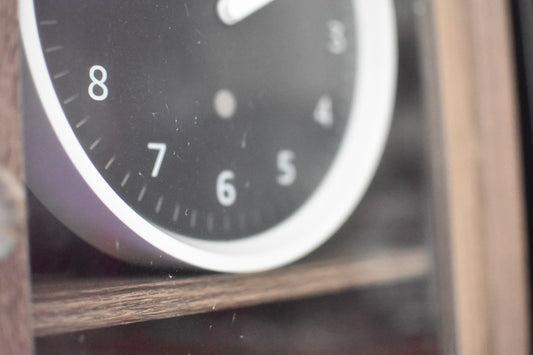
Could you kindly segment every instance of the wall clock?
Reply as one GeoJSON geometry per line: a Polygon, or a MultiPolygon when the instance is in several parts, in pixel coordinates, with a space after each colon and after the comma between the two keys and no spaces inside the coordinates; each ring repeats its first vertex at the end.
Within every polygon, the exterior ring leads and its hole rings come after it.
{"type": "Polygon", "coordinates": [[[144,264],[170,264],[179,262],[216,271],[243,272],[263,270],[287,264],[309,253],[334,234],[358,204],[374,174],[387,137],[395,94],[396,72],[396,26],[392,1],[339,0],[332,3],[320,1],[225,0],[196,2],[140,1],[85,2],[22,0],[20,4],[22,35],[28,66],[45,113],[27,119],[27,146],[28,186],[59,219],[89,243],[121,259],[144,264]]]}

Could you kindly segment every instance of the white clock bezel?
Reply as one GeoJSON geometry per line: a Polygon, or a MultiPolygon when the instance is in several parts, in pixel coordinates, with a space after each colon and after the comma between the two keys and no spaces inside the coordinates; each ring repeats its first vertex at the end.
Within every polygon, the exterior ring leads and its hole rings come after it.
{"type": "MultiPolygon", "coordinates": [[[[356,79],[350,118],[342,141],[332,166],[319,186],[302,206],[288,218],[270,229],[246,238],[230,241],[214,241],[200,240],[170,232],[156,226],[143,218],[121,199],[98,172],[81,146],[68,122],[55,92],[46,64],[39,37],[33,0],[20,0],[19,5],[22,39],[30,71],[39,96],[57,141],[68,158],[61,169],[75,168],[82,179],[74,179],[76,184],[87,184],[82,187],[66,187],[70,181],[55,182],[48,178],[49,183],[35,182],[42,177],[28,177],[28,184],[39,198],[50,207],[57,217],[87,241],[105,251],[127,260],[146,263],[152,262],[158,250],[178,260],[197,267],[224,272],[245,272],[260,271],[284,265],[303,257],[325,242],[348,218],[363,196],[377,168],[387,139],[395,98],[397,70],[397,36],[393,0],[354,0],[356,31],[356,79]],[[53,189],[84,190],[88,187],[101,203],[97,208],[106,211],[83,211],[80,201],[62,205],[64,201],[54,200],[53,189]],[[144,253],[142,245],[120,250],[118,242],[136,244],[143,241],[154,247],[144,253]],[[101,216],[107,212],[104,225],[117,224],[104,231],[93,225],[99,223],[96,216],[101,216]],[[116,230],[125,231],[117,235],[116,230]]],[[[44,170],[38,174],[47,174],[44,170]]]]}

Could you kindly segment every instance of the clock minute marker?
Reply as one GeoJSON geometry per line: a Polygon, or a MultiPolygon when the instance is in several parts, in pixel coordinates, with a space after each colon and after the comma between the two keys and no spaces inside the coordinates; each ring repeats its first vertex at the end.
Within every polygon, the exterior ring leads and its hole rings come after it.
{"type": "Polygon", "coordinates": [[[197,219],[197,212],[196,210],[192,210],[190,214],[190,226],[191,228],[195,228],[196,227],[197,219]]]}
{"type": "Polygon", "coordinates": [[[69,74],[70,72],[70,70],[65,70],[63,71],[58,73],[54,75],[53,74],[53,79],[57,80],[58,79],[63,77],[69,74]]]}
{"type": "Polygon", "coordinates": [[[98,145],[101,141],[103,137],[100,137],[94,141],[89,148],[91,151],[98,146],[98,145]]]}
{"type": "Polygon", "coordinates": [[[177,222],[178,221],[181,207],[179,204],[176,204],[172,218],[173,222],[177,222]]]}
{"type": "Polygon", "coordinates": [[[76,100],[79,96],[79,94],[77,93],[69,97],[63,101],[63,104],[66,105],[76,100]]]}
{"type": "Polygon", "coordinates": [[[127,183],[130,177],[131,173],[132,172],[128,172],[124,177],[122,181],[121,182],[121,187],[124,187],[127,183]]]}
{"type": "Polygon", "coordinates": [[[58,24],[57,20],[42,20],[38,22],[40,23],[39,24],[43,26],[57,25],[58,24]]]}
{"type": "Polygon", "coordinates": [[[148,185],[144,185],[140,192],[138,196],[138,202],[141,202],[143,199],[146,192],[147,186],[148,185]]]}
{"type": "Polygon", "coordinates": [[[49,53],[62,50],[63,48],[64,47],[60,45],[56,45],[56,46],[49,47],[44,50],[45,53],[49,53]]]}
{"type": "Polygon", "coordinates": [[[221,21],[225,24],[229,26],[235,25],[274,1],[275,0],[219,0],[217,4],[217,13],[221,21]]]}
{"type": "Polygon", "coordinates": [[[209,213],[206,220],[206,225],[208,232],[212,233],[214,228],[214,217],[213,213],[209,213]]]}
{"type": "Polygon", "coordinates": [[[112,156],[108,162],[106,164],[104,168],[106,169],[104,170],[108,170],[111,167],[114,162],[116,158],[116,156],[112,156]]]}
{"type": "Polygon", "coordinates": [[[161,210],[164,199],[164,197],[162,196],[160,196],[157,202],[155,209],[156,214],[159,214],[161,210]]]}
{"type": "Polygon", "coordinates": [[[75,127],[78,128],[82,127],[86,122],[90,120],[90,116],[85,116],[87,117],[84,117],[81,121],[77,123],[75,127]]]}

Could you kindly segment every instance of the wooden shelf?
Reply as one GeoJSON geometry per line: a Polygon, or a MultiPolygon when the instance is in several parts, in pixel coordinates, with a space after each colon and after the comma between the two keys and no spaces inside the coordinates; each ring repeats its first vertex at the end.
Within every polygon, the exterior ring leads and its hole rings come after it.
{"type": "Polygon", "coordinates": [[[71,332],[195,314],[299,298],[323,295],[359,287],[365,287],[423,277],[429,272],[429,252],[421,247],[407,250],[373,256],[358,260],[342,259],[304,263],[265,273],[236,275],[209,275],[179,278],[171,275],[165,277],[116,279],[112,280],[35,280],[33,291],[33,323],[35,336],[45,336],[71,332]]]}

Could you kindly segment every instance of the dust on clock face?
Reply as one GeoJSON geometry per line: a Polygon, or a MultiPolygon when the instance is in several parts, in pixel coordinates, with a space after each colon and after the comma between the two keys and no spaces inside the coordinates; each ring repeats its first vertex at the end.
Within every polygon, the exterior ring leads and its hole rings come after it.
{"type": "Polygon", "coordinates": [[[49,73],[59,100],[71,127],[90,160],[114,191],[136,212],[163,229],[192,237],[213,240],[232,240],[254,235],[275,226],[290,216],[307,201],[320,184],[334,160],[350,116],[355,76],[355,26],[352,0],[302,0],[254,1],[257,8],[239,12],[223,8],[232,1],[158,1],[106,0],[96,1],[38,0],[35,5],[40,36],[49,73]]]}

